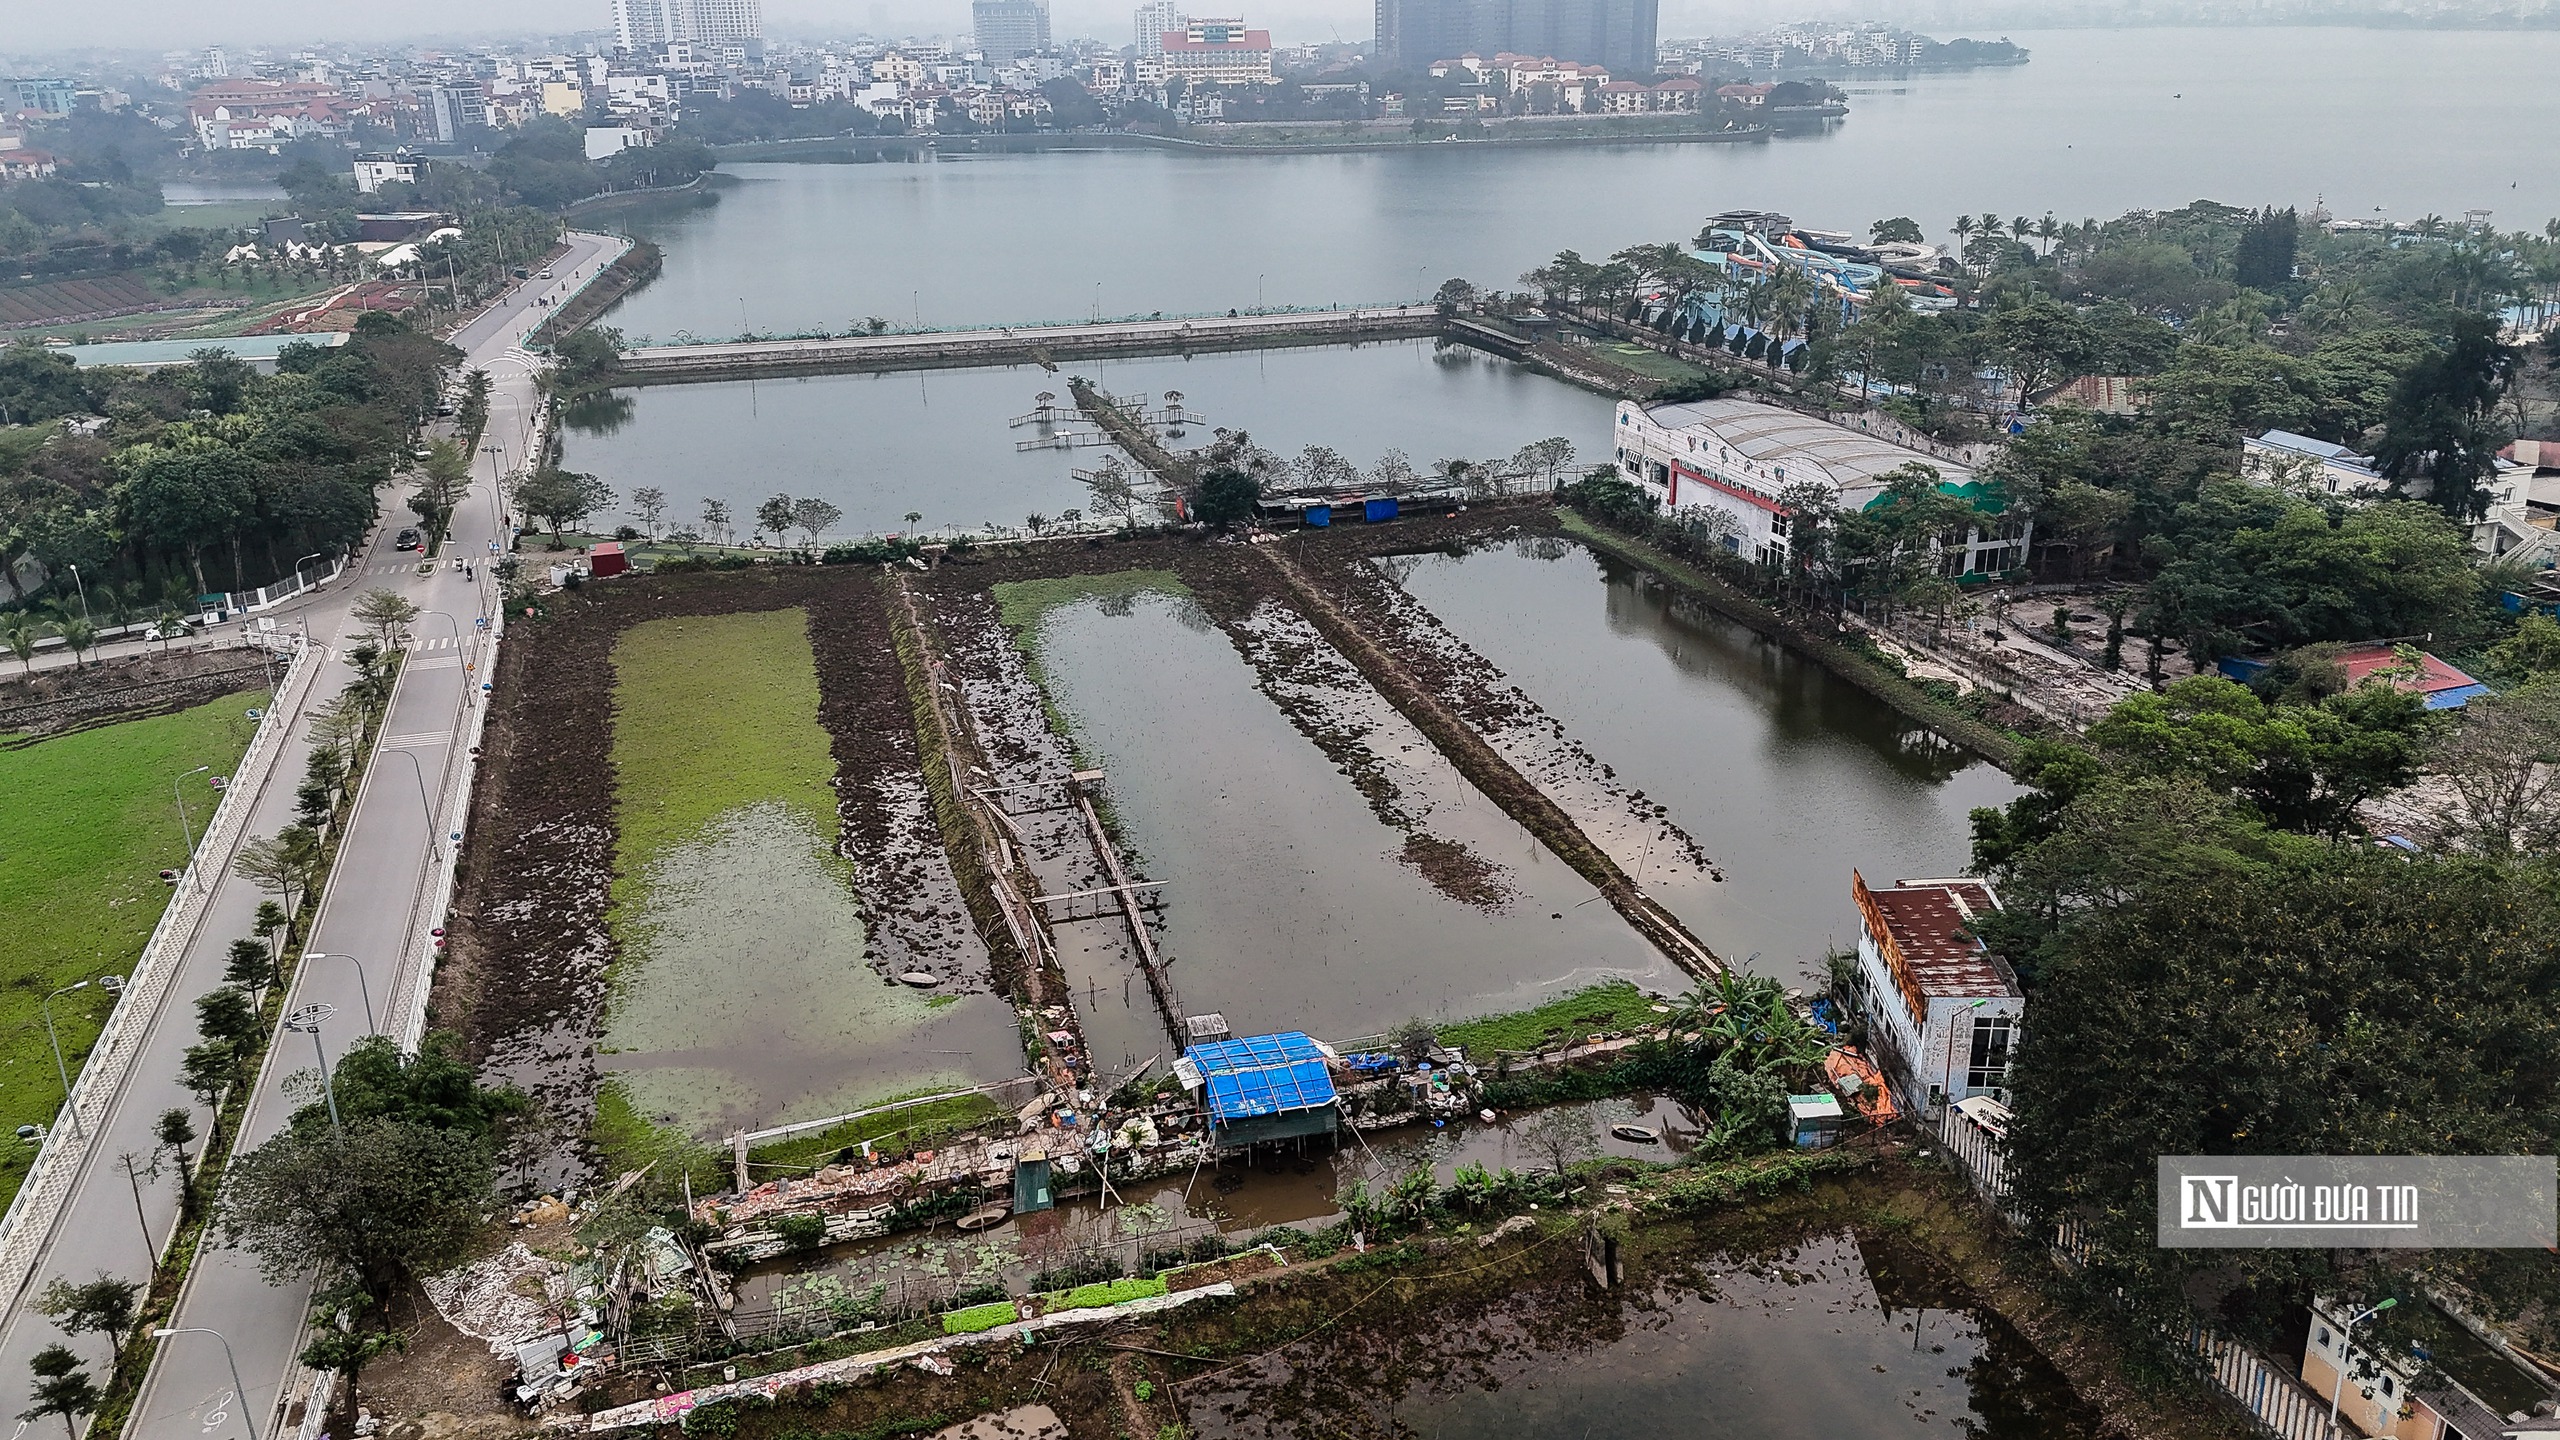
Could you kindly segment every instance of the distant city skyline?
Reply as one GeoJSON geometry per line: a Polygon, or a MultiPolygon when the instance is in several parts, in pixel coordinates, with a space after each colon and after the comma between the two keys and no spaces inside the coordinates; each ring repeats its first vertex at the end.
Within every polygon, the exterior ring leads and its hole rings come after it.
{"type": "MultiPolygon", "coordinates": [[[[430,11],[345,5],[342,0],[257,0],[238,6],[206,6],[199,0],[117,0],[109,6],[20,5],[0,46],[0,71],[18,67],[9,62],[87,49],[155,52],[220,43],[238,46],[511,41],[578,34],[613,35],[612,0],[447,0],[430,11]]],[[[1943,39],[1963,31],[1988,39],[1999,31],[2121,22],[2147,24],[2192,21],[2389,18],[2412,24],[2419,15],[2460,23],[2465,16],[2519,15],[2546,25],[2560,19],[2560,0],[2468,0],[2438,7],[2429,0],[2222,0],[1748,0],[1738,7],[1699,0],[1662,0],[1658,33],[1664,38],[1735,33],[1806,19],[1869,19],[1908,26],[1943,39]]],[[[973,20],[969,0],[767,0],[765,33],[776,38],[843,36],[857,33],[968,36],[973,20]]],[[[1369,41],[1374,0],[1273,0],[1252,6],[1256,25],[1267,25],[1280,45],[1369,41]]],[[[1054,0],[1051,29],[1057,38],[1093,37],[1120,46],[1131,41],[1130,0],[1054,0]]]]}

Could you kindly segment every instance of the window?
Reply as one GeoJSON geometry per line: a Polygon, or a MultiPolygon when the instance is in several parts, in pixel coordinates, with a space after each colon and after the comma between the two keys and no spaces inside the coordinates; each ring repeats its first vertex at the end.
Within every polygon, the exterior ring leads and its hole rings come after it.
{"type": "Polygon", "coordinates": [[[1977,1016],[1974,1021],[1966,1089],[1971,1092],[1999,1091],[2005,1087],[2005,1079],[2012,1043],[2012,1018],[2004,1016],[1992,1017],[1977,1016]]]}
{"type": "Polygon", "coordinates": [[[2319,1348],[2324,1349],[2328,1348],[2331,1342],[2330,1332],[2324,1327],[2319,1327],[2316,1331],[2315,1345],[2319,1348]]]}
{"type": "Polygon", "coordinates": [[[2381,1390],[2384,1396],[2389,1397],[2395,1393],[2394,1381],[2391,1376],[2385,1375],[2381,1381],[2381,1390]]]}

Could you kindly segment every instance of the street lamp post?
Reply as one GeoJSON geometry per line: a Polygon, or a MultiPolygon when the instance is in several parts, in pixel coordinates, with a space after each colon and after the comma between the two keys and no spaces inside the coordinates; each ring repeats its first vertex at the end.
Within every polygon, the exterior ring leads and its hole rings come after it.
{"type": "Polygon", "coordinates": [[[202,890],[201,878],[193,871],[196,843],[192,832],[191,819],[184,804],[179,782],[191,775],[208,771],[213,767],[209,764],[199,766],[173,777],[173,797],[182,825],[186,849],[183,863],[189,878],[189,883],[202,890]]]}
{"type": "MultiPolygon", "coordinates": [[[[63,1093],[65,1112],[69,1114],[76,1135],[85,1141],[85,1130],[71,1102],[71,1086],[57,1032],[50,1016],[50,999],[88,988],[94,981],[84,980],[56,990],[44,998],[40,1005],[63,1093]]],[[[109,975],[95,978],[95,982],[109,994],[119,993],[125,984],[124,976],[109,975]]]]}
{"type": "Polygon", "coordinates": [[[160,1327],[153,1331],[154,1339],[164,1339],[181,1333],[198,1333],[212,1335],[222,1344],[234,1383],[235,1396],[249,1440],[258,1440],[256,1428],[251,1413],[250,1398],[240,1375],[234,1355],[227,1339],[217,1331],[204,1327],[160,1327]]]}
{"type": "Polygon", "coordinates": [[[85,593],[85,583],[76,563],[66,565],[75,579],[75,585],[82,608],[83,623],[93,623],[85,593]]]}
{"type": "Polygon", "coordinates": [[[2329,1421],[2333,1434],[2336,1428],[2340,1399],[2349,1381],[2348,1367],[2350,1363],[2352,1330],[2357,1325],[2397,1305],[2396,1297],[2389,1297],[2348,1320],[2340,1335],[2339,1360],[2333,1383],[2329,1421]]]}
{"type": "Polygon", "coordinates": [[[387,749],[384,753],[401,755],[411,762],[416,780],[422,808],[422,815],[428,828],[431,852],[434,858],[441,860],[441,841],[436,832],[436,818],[423,781],[423,768],[414,753],[405,749],[387,749]]]}
{"type": "Polygon", "coordinates": [[[320,1038],[322,1024],[337,1013],[334,1006],[321,1002],[315,1002],[299,1007],[287,1015],[282,1022],[286,1029],[310,1035],[313,1041],[333,1130],[343,1128],[334,1096],[334,1089],[320,1038]]]}
{"type": "Polygon", "coordinates": [[[303,960],[334,958],[348,961],[354,967],[365,1008],[369,1034],[379,1036],[379,1032],[369,994],[369,988],[361,960],[351,954],[305,951],[303,960]]]}

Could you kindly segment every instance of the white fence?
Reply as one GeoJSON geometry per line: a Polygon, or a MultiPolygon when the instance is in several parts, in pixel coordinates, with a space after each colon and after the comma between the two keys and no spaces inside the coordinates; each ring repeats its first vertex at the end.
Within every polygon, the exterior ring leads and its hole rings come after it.
{"type": "MultiPolygon", "coordinates": [[[[2174,1343],[2197,1359],[2204,1371],[2246,1411],[2258,1433],[2276,1440],[2344,1440],[2350,1433],[2329,1419],[2327,1402],[2261,1355],[2200,1321],[2191,1321],[2174,1343]]],[[[2005,1155],[2000,1139],[1949,1107],[1942,1109],[1936,1125],[1939,1140],[1979,1195],[2013,1224],[2022,1219],[2009,1203],[2005,1155]]],[[[2088,1249],[2076,1226],[2067,1228],[2052,1239],[2056,1258],[2075,1268],[2084,1261],[2088,1249]]]]}
{"type": "Polygon", "coordinates": [[[0,1224],[0,1293],[15,1303],[33,1277],[36,1261],[84,1164],[99,1123],[120,1091],[209,904],[212,880],[227,870],[263,784],[321,668],[314,649],[297,644],[275,699],[230,778],[189,864],[176,881],[177,890],[158,922],[50,1132],[0,1224]]]}

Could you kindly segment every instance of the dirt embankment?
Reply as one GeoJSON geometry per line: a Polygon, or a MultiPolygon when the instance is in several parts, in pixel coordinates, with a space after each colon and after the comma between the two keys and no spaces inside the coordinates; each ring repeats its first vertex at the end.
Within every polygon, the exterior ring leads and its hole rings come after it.
{"type": "MultiPolygon", "coordinates": [[[[761,567],[752,571],[673,576],[638,575],[555,596],[547,618],[518,621],[501,650],[494,701],[460,872],[448,954],[437,975],[430,1008],[438,1023],[460,1030],[481,1069],[534,1095],[538,1116],[523,1167],[540,1182],[559,1185],[582,1173],[598,1078],[596,1047],[615,942],[607,924],[615,836],[611,651],[624,628],[655,619],[805,607],[820,680],[820,722],[832,737],[842,852],[855,866],[874,966],[890,966],[907,957],[983,956],[922,780],[913,718],[874,572],[848,567],[761,567]]],[[[988,984],[983,959],[957,968],[988,984]]]]}
{"type": "Polygon", "coordinates": [[[0,736],[19,731],[33,737],[47,737],[187,709],[241,690],[264,686],[268,664],[257,651],[228,647],[127,656],[66,669],[51,669],[0,679],[0,736]]]}

